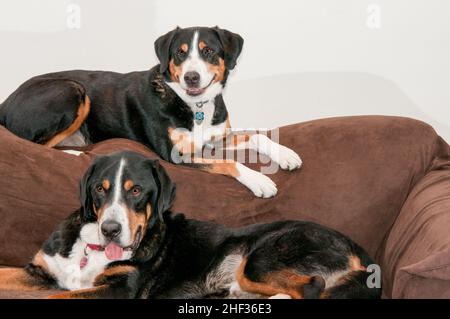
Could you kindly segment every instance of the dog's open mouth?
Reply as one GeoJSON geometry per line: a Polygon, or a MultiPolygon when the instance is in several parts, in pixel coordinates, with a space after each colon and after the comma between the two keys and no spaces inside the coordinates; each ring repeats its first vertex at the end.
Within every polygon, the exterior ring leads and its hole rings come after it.
{"type": "Polygon", "coordinates": [[[116,260],[121,260],[123,255],[124,251],[130,251],[134,252],[138,247],[141,240],[142,232],[142,228],[140,225],[136,233],[135,238],[133,242],[130,246],[125,247],[121,247],[121,246],[114,242],[110,242],[104,249],[105,253],[105,255],[108,259],[113,261],[116,260]]]}
{"type": "Polygon", "coordinates": [[[203,88],[188,88],[186,89],[186,93],[190,96],[198,96],[204,93],[209,87],[213,82],[215,78],[215,75],[211,80],[209,84],[203,88]]]}

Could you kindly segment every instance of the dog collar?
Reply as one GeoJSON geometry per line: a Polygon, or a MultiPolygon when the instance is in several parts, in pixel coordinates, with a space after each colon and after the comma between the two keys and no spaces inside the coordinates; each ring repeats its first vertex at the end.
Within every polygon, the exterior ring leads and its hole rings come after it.
{"type": "Polygon", "coordinates": [[[80,269],[82,269],[87,265],[88,261],[88,254],[87,249],[89,248],[90,250],[99,251],[103,251],[105,250],[103,246],[95,244],[87,244],[84,250],[84,256],[81,258],[80,263],[80,269]]]}
{"type": "MultiPolygon", "coordinates": [[[[105,250],[103,246],[95,244],[87,244],[86,248],[90,248],[89,249],[97,251],[103,251],[105,250]]],[[[86,253],[86,249],[85,250],[85,255],[86,253]]]]}
{"type": "Polygon", "coordinates": [[[209,100],[205,101],[202,101],[195,103],[195,105],[197,109],[194,114],[194,119],[197,125],[199,125],[203,122],[204,118],[204,112],[201,110],[203,106],[209,102],[209,100]]]}

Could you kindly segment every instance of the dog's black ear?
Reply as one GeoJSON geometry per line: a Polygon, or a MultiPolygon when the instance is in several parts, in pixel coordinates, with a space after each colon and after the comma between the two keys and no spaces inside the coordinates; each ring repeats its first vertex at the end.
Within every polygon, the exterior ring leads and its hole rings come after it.
{"type": "Polygon", "coordinates": [[[91,177],[95,169],[96,164],[99,160],[97,158],[91,165],[85,173],[80,182],[79,191],[80,191],[81,211],[80,209],[81,219],[82,222],[92,222],[96,220],[96,215],[94,211],[93,205],[93,201],[92,196],[90,190],[91,177]]]}
{"type": "Polygon", "coordinates": [[[155,41],[154,46],[156,54],[160,62],[160,72],[161,74],[165,73],[168,68],[169,64],[170,54],[170,47],[172,43],[174,37],[180,28],[178,26],[177,28],[161,36],[155,41]]]}
{"type": "Polygon", "coordinates": [[[220,41],[222,45],[224,52],[224,59],[225,65],[227,69],[232,70],[235,66],[238,58],[242,50],[243,45],[244,41],[240,35],[236,34],[224,29],[222,29],[217,26],[213,28],[217,34],[220,41]]]}
{"type": "Polygon", "coordinates": [[[158,190],[156,196],[154,196],[154,201],[152,204],[152,209],[157,211],[156,213],[158,214],[161,220],[163,220],[163,213],[167,211],[172,205],[175,198],[176,190],[175,184],[171,180],[166,171],[161,165],[158,160],[151,160],[152,171],[158,190]]]}

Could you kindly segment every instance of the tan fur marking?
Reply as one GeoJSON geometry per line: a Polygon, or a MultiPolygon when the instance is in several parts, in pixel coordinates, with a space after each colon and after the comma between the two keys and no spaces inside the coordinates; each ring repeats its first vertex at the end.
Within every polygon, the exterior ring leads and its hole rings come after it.
{"type": "Polygon", "coordinates": [[[193,163],[200,164],[205,164],[205,168],[201,167],[201,169],[211,173],[224,175],[234,177],[238,177],[239,173],[236,167],[236,163],[232,160],[217,160],[213,159],[203,158],[194,157],[192,159],[193,163]]]}
{"type": "Polygon", "coordinates": [[[84,103],[80,104],[78,109],[77,116],[72,124],[68,128],[63,131],[58,133],[45,143],[46,146],[51,148],[55,146],[61,142],[68,137],[75,133],[79,129],[86,119],[89,113],[90,109],[90,99],[86,94],[84,103]]]}
{"type": "Polygon", "coordinates": [[[105,190],[109,190],[110,186],[110,181],[106,179],[104,181],[103,179],[102,185],[105,190]]]}
{"type": "Polygon", "coordinates": [[[152,208],[150,204],[148,203],[146,207],[146,213],[147,221],[149,220],[152,215],[152,208]]]}
{"type": "Polygon", "coordinates": [[[349,257],[349,261],[350,269],[353,271],[366,271],[366,267],[364,267],[361,263],[361,262],[360,258],[354,255],[353,255],[349,257]]]}
{"type": "Polygon", "coordinates": [[[101,285],[103,286],[99,286],[92,288],[64,292],[52,295],[49,296],[48,299],[93,299],[100,296],[100,293],[107,289],[109,287],[105,285],[101,285]]]}
{"type": "Polygon", "coordinates": [[[227,129],[231,129],[231,123],[228,115],[226,122],[226,127],[227,129]]]}
{"type": "Polygon", "coordinates": [[[188,52],[189,48],[188,44],[184,43],[180,46],[180,48],[181,50],[186,53],[188,52]]]}
{"type": "Polygon", "coordinates": [[[178,151],[182,154],[191,154],[195,153],[195,145],[188,135],[182,132],[180,132],[175,129],[169,126],[168,131],[169,137],[171,140],[173,145],[177,147],[178,151]]]}
{"type": "Polygon", "coordinates": [[[211,164],[210,168],[209,166],[207,170],[207,171],[214,174],[219,174],[228,176],[233,177],[235,178],[239,176],[239,173],[236,167],[236,163],[217,163],[215,164],[211,164]]]}
{"type": "Polygon", "coordinates": [[[33,291],[42,289],[42,287],[34,285],[32,279],[26,272],[23,268],[0,268],[0,290],[8,290],[29,291],[33,291]]]}
{"type": "Polygon", "coordinates": [[[107,208],[107,206],[104,206],[99,209],[96,208],[94,204],[93,203],[94,211],[95,212],[97,216],[97,220],[99,220],[103,217],[102,216],[107,208]]]}
{"type": "Polygon", "coordinates": [[[32,261],[33,264],[42,268],[46,271],[49,272],[48,264],[47,263],[44,258],[44,252],[41,250],[39,250],[37,254],[34,257],[32,261]]]}
{"type": "Polygon", "coordinates": [[[207,64],[209,72],[213,73],[215,74],[215,78],[214,83],[223,81],[225,74],[225,64],[223,59],[221,58],[219,58],[219,65],[216,65],[208,63],[207,64]]]}
{"type": "Polygon", "coordinates": [[[206,43],[204,41],[200,41],[199,44],[199,49],[202,50],[206,47],[206,43]]]}
{"type": "Polygon", "coordinates": [[[177,66],[178,65],[175,65],[174,59],[171,59],[169,65],[169,70],[172,81],[177,82],[179,82],[179,76],[180,76],[182,72],[182,68],[181,65],[177,66]]]}
{"type": "Polygon", "coordinates": [[[132,180],[128,180],[127,181],[126,180],[124,184],[124,188],[127,192],[128,191],[134,186],[134,182],[132,180]]]}
{"type": "Polygon", "coordinates": [[[136,212],[128,208],[127,213],[129,223],[129,227],[131,235],[131,237],[134,241],[136,237],[138,229],[141,228],[141,240],[145,234],[147,219],[147,213],[141,212],[136,212]]]}
{"type": "Polygon", "coordinates": [[[246,277],[244,271],[248,259],[244,259],[237,270],[236,277],[241,289],[247,292],[271,296],[278,294],[286,294],[295,299],[302,299],[303,297],[301,290],[303,285],[310,283],[312,277],[300,275],[290,270],[284,270],[271,273],[265,276],[262,282],[253,282],[246,277]]]}
{"type": "Polygon", "coordinates": [[[241,134],[243,135],[236,134],[232,136],[231,146],[233,146],[235,147],[243,143],[245,143],[249,141],[251,135],[247,134],[241,134]]]}

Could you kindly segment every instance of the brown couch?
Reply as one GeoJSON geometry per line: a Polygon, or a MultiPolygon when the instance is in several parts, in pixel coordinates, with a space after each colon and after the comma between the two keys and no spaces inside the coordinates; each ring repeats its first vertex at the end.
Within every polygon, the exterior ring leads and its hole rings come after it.
{"type": "MultiPolygon", "coordinates": [[[[278,185],[279,194],[273,199],[256,199],[247,189],[231,178],[209,174],[194,169],[163,163],[176,183],[178,192],[173,211],[185,213],[189,217],[237,226],[283,219],[301,219],[315,221],[341,231],[363,246],[382,268],[383,296],[387,298],[450,298],[450,148],[429,125],[412,119],[395,117],[365,116],[323,119],[280,128],[280,141],[300,153],[305,164],[301,170],[294,172],[281,171],[271,176],[278,185]]],[[[56,225],[68,214],[79,206],[78,193],[78,180],[95,155],[125,149],[134,150],[155,158],[154,153],[138,143],[122,139],[109,140],[89,147],[84,155],[74,156],[22,140],[0,127],[0,265],[21,266],[27,262],[56,225]]],[[[16,291],[0,291],[0,297],[43,297],[49,292],[27,293],[16,291]]]]}

